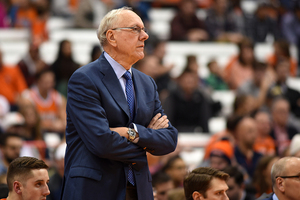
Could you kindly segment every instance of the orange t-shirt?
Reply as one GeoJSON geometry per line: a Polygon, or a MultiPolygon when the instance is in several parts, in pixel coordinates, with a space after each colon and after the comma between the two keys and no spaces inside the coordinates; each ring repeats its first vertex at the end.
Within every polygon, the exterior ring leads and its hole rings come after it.
{"type": "MultiPolygon", "coordinates": [[[[290,75],[294,77],[297,75],[297,63],[295,59],[291,58],[290,59],[290,75]]],[[[269,56],[267,60],[268,64],[272,65],[274,67],[276,65],[277,61],[277,59],[275,55],[270,55],[272,56],[269,56]]]]}
{"type": "Polygon", "coordinates": [[[268,137],[257,137],[254,146],[254,150],[264,155],[274,155],[276,152],[275,146],[275,142],[273,138],[270,136],[266,136],[268,137]]]}
{"type": "Polygon", "coordinates": [[[26,81],[25,80],[19,68],[15,66],[3,66],[3,67],[0,71],[0,94],[6,97],[10,104],[15,104],[17,95],[20,95],[27,87],[26,81]]]}
{"type": "Polygon", "coordinates": [[[0,199],[1,200],[6,200],[6,198],[2,198],[4,199],[0,199]]]}
{"type": "Polygon", "coordinates": [[[236,89],[238,88],[245,82],[252,79],[253,77],[253,71],[251,67],[250,66],[246,67],[243,67],[240,63],[238,59],[238,56],[234,56],[229,62],[225,68],[224,73],[225,73],[224,76],[226,82],[227,82],[231,89],[236,89]]]}

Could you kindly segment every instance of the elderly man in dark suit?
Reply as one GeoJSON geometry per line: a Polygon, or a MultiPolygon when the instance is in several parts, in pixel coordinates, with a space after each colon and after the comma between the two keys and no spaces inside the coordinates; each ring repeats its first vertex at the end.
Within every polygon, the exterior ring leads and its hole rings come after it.
{"type": "Polygon", "coordinates": [[[133,64],[144,57],[144,42],[148,37],[141,18],[128,8],[124,7],[109,12],[102,20],[98,29],[98,37],[104,50],[99,59],[77,70],[69,80],[68,90],[66,138],[67,146],[65,160],[65,170],[61,198],[63,200],[82,200],[94,199],[113,200],[136,199],[149,200],[154,198],[151,184],[151,176],[148,168],[146,152],[156,155],[164,155],[176,150],[178,132],[169,122],[163,111],[156,89],[156,85],[153,79],[133,68],[133,64]]]}
{"type": "Polygon", "coordinates": [[[271,176],[273,185],[273,189],[274,193],[267,196],[263,195],[265,198],[261,197],[257,199],[260,200],[296,200],[300,199],[300,167],[299,169],[300,163],[300,158],[296,157],[283,157],[274,163],[273,167],[272,165],[271,176]]]}

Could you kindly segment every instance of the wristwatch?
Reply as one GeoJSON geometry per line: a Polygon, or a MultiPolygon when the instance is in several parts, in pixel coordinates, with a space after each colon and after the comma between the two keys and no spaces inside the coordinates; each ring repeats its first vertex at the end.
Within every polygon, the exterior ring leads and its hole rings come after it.
{"type": "Polygon", "coordinates": [[[131,143],[136,137],[136,131],[134,129],[130,128],[129,127],[127,132],[129,137],[128,138],[128,139],[131,143]]]}

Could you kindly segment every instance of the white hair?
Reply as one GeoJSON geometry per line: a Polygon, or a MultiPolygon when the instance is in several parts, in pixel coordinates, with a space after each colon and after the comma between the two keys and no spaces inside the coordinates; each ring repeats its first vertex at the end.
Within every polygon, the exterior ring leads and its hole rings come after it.
{"type": "Polygon", "coordinates": [[[117,19],[118,21],[119,14],[125,10],[133,10],[129,7],[125,7],[127,6],[118,9],[114,9],[107,13],[101,21],[99,26],[97,30],[97,36],[99,40],[102,47],[106,44],[107,40],[106,35],[107,30],[108,30],[115,27],[112,26],[116,23],[117,19]]]}

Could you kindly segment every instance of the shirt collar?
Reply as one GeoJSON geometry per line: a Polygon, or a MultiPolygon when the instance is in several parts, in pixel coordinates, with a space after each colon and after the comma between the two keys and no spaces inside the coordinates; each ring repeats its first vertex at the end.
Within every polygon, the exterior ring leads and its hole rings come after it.
{"type": "Polygon", "coordinates": [[[273,195],[273,200],[279,200],[275,193],[273,195]]]}
{"type": "MultiPolygon", "coordinates": [[[[117,76],[118,79],[122,78],[122,77],[127,70],[121,65],[111,57],[108,53],[104,52],[104,55],[107,60],[112,67],[114,71],[117,76]]],[[[131,67],[128,71],[132,74],[132,72],[131,67]]]]}

